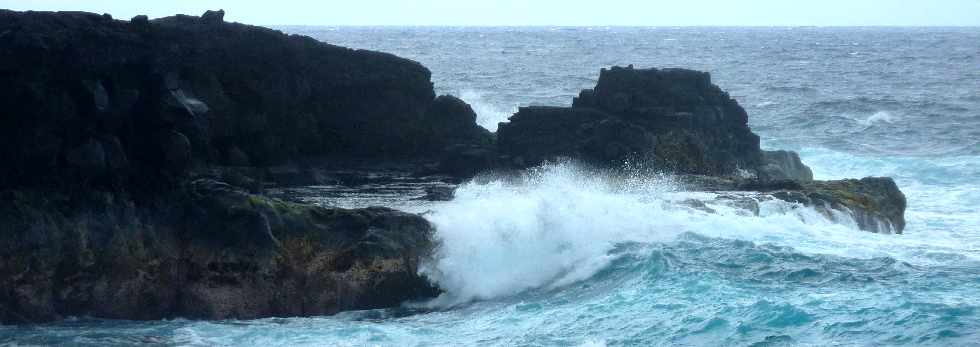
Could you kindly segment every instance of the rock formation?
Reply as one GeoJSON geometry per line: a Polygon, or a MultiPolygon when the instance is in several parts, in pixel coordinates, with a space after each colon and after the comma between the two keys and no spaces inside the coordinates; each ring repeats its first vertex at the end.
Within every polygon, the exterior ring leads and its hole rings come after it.
{"type": "Polygon", "coordinates": [[[712,83],[708,73],[682,69],[635,69],[631,66],[626,68],[602,69],[596,88],[582,91],[571,108],[549,107],[525,107],[499,127],[497,138],[504,164],[526,167],[560,157],[571,157],[602,165],[619,165],[628,160],[652,161],[661,170],[683,174],[716,175],[732,175],[743,169],[761,177],[776,179],[812,179],[812,175],[795,154],[787,152],[767,153],[760,149],[758,136],[751,132],[746,111],[725,92],[712,83]]]}
{"type": "Polygon", "coordinates": [[[210,319],[324,315],[344,310],[393,307],[406,300],[432,297],[440,292],[417,274],[417,264],[432,250],[431,226],[421,216],[380,208],[349,210],[300,205],[249,194],[227,184],[201,178],[158,200],[159,206],[137,207],[123,196],[98,192],[81,201],[69,202],[59,196],[27,191],[5,191],[0,200],[0,224],[4,227],[0,245],[0,323],[27,323],[42,322],[74,315],[127,319],[157,319],[178,317],[210,319]]]}
{"type": "Polygon", "coordinates": [[[349,157],[389,160],[437,160],[449,146],[489,145],[493,135],[478,126],[468,105],[453,97],[435,97],[428,69],[415,62],[383,53],[337,47],[302,36],[289,36],[271,29],[223,22],[223,11],[210,11],[202,17],[178,16],[146,21],[144,16],[127,22],[93,14],[0,11],[0,111],[0,156],[17,165],[0,166],[0,188],[25,185],[48,186],[84,180],[105,186],[120,185],[152,190],[151,184],[173,181],[175,177],[207,166],[268,166],[316,158],[349,157]]]}
{"type": "Polygon", "coordinates": [[[771,193],[776,198],[822,209],[840,210],[850,214],[863,231],[901,233],[904,228],[905,197],[891,179],[883,178],[821,182],[814,182],[811,169],[802,163],[797,153],[789,151],[765,151],[760,148],[759,137],[749,129],[747,112],[725,92],[711,82],[710,74],[684,69],[635,69],[631,66],[602,69],[596,88],[582,91],[570,107],[524,107],[498,127],[497,141],[500,166],[524,168],[560,158],[570,158],[605,167],[618,167],[629,161],[652,163],[657,170],[673,173],[696,189],[723,191],[739,190],[771,193]]]}
{"type": "Polygon", "coordinates": [[[766,194],[763,198],[778,199],[814,208],[829,218],[834,219],[833,211],[845,213],[850,216],[861,230],[879,233],[902,233],[906,224],[904,214],[907,204],[906,198],[892,178],[883,177],[871,177],[831,181],[795,180],[763,180],[734,177],[726,177],[691,175],[679,175],[678,179],[690,189],[718,192],[749,192],[766,194]]]}
{"type": "MultiPolygon", "coordinates": [[[[210,319],[331,314],[342,310],[386,307],[439,294],[415,269],[433,247],[431,226],[423,217],[383,208],[348,210],[290,203],[260,195],[267,181],[300,185],[323,181],[322,167],[380,165],[465,179],[483,171],[521,169],[563,156],[609,167],[627,160],[647,160],[702,189],[762,191],[785,200],[816,207],[850,211],[864,230],[902,232],[905,198],[889,178],[818,182],[794,152],[760,150],[758,137],[748,128],[746,112],[705,73],[680,69],[644,70],[620,67],[602,71],[597,88],[583,91],[570,108],[524,107],[494,134],[476,125],[473,109],[459,98],[434,95],[429,71],[418,63],[383,53],[343,48],[264,28],[224,22],[224,11],[208,11],[201,18],[181,15],[153,20],[141,15],[123,22],[106,15],[71,12],[0,12],[0,167],[0,323],[37,323],[74,315],[130,319],[181,317],[210,319]]],[[[435,187],[424,199],[451,200],[452,187],[435,187]]]]}
{"type": "Polygon", "coordinates": [[[247,193],[214,178],[258,192],[266,178],[303,180],[312,171],[291,166],[308,167],[313,158],[355,158],[380,161],[436,161],[449,147],[492,144],[492,134],[477,126],[471,109],[455,97],[434,97],[429,71],[420,64],[388,54],[342,48],[264,28],[224,22],[222,11],[208,12],[203,17],[179,16],[150,20],[141,15],[126,22],[95,14],[0,11],[0,146],[0,236],[0,323],[41,322],[72,315],[135,319],[182,317],[214,319],[331,314],[340,310],[390,307],[411,299],[438,294],[414,268],[431,247],[431,227],[422,217],[386,209],[342,210],[291,204],[247,193]]]}

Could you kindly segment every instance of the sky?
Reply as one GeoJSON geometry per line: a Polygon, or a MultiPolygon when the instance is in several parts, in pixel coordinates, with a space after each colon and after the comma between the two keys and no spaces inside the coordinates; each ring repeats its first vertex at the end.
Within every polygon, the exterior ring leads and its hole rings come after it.
{"type": "Polygon", "coordinates": [[[0,8],[19,10],[76,10],[111,14],[117,18],[130,18],[140,13],[155,18],[181,13],[198,15],[209,9],[223,9],[227,11],[226,20],[260,25],[409,25],[456,26],[768,26],[980,26],[980,0],[666,0],[329,0],[314,1],[310,0],[171,0],[153,1],[127,0],[0,0],[0,8]]]}

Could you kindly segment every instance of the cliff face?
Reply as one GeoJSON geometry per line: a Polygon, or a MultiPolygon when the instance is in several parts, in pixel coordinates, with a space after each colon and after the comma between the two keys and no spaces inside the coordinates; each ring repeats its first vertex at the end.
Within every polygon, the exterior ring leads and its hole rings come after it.
{"type": "Polygon", "coordinates": [[[0,172],[0,186],[51,185],[56,181],[86,180],[123,186],[167,179],[193,168],[209,165],[254,166],[276,164],[309,157],[347,157],[401,159],[429,158],[449,145],[488,142],[491,135],[455,105],[458,101],[451,97],[435,98],[428,70],[420,64],[388,54],[337,47],[305,37],[288,36],[272,29],[223,22],[216,11],[202,18],[181,15],[151,21],[138,17],[126,22],[88,13],[45,13],[0,11],[0,113],[0,154],[15,165],[4,165],[0,172]]]}

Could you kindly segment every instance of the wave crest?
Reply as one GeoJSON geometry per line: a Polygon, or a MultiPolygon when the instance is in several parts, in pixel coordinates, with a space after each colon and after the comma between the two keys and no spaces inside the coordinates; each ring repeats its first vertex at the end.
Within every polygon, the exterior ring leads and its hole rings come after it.
{"type": "MultiPolygon", "coordinates": [[[[709,236],[772,242],[781,240],[806,245],[796,239],[829,233],[853,234],[852,223],[837,224],[815,210],[782,201],[769,200],[761,204],[758,214],[746,212],[743,208],[729,204],[712,193],[685,191],[669,177],[635,173],[617,174],[586,169],[570,162],[544,165],[521,178],[496,178],[471,182],[460,187],[453,201],[436,207],[427,217],[434,225],[440,245],[433,259],[422,266],[420,271],[444,289],[446,293],[429,304],[438,307],[451,306],[471,301],[509,296],[533,289],[554,289],[587,279],[622,255],[611,250],[624,243],[663,243],[689,232],[709,236]],[[688,203],[693,199],[704,201],[707,205],[688,203]]],[[[833,245],[826,248],[839,251],[839,246],[833,245]]]]}

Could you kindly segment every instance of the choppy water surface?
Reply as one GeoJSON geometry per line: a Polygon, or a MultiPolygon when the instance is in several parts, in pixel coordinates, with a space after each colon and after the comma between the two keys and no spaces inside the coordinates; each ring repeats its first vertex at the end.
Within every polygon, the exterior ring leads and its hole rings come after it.
{"type": "Polygon", "coordinates": [[[436,183],[411,179],[308,188],[292,192],[312,202],[350,207],[381,204],[424,214],[437,228],[444,247],[422,270],[447,291],[441,298],[399,311],[352,312],[330,317],[201,322],[183,320],[143,322],[77,320],[37,327],[0,327],[0,344],[151,345],[588,345],[938,345],[980,345],[980,44],[980,29],[812,28],[282,28],[339,45],[386,51],[417,60],[432,69],[436,90],[460,96],[475,106],[481,124],[493,130],[521,104],[568,105],[578,90],[593,86],[601,66],[634,64],[638,67],[685,67],[711,71],[715,82],[735,96],[750,112],[750,124],[768,147],[798,150],[820,180],[874,175],[895,177],[909,200],[906,235],[883,235],[861,232],[845,222],[830,220],[814,211],[779,202],[762,203],[759,217],[717,202],[712,194],[687,192],[665,176],[608,177],[567,164],[548,165],[521,179],[489,179],[463,185],[452,202],[429,203],[411,200],[436,183]],[[676,203],[691,198],[707,200],[715,214],[676,203]]]}

